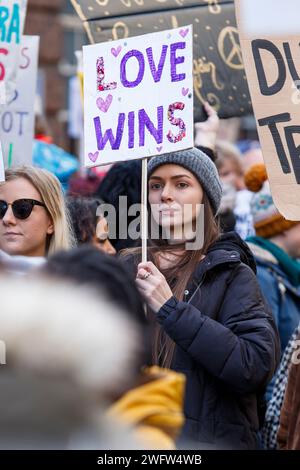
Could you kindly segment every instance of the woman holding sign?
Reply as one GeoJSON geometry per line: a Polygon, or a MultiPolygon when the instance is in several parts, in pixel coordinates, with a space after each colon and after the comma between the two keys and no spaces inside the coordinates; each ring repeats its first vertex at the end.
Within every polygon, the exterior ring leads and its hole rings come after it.
{"type": "Polygon", "coordinates": [[[215,165],[204,153],[196,149],[158,156],[150,160],[148,165],[149,179],[149,201],[151,208],[151,221],[150,226],[152,238],[148,256],[151,261],[138,264],[140,252],[129,250],[137,266],[137,284],[154,316],[157,328],[153,344],[153,359],[156,364],[185,373],[187,382],[184,410],[186,419],[183,436],[188,441],[201,443],[201,448],[219,448],[252,449],[257,447],[257,434],[259,426],[257,397],[272,377],[277,365],[279,353],[278,335],[271,315],[264,302],[255,277],[255,264],[250,251],[236,234],[220,235],[216,218],[221,198],[221,187],[215,165]]]}
{"type": "Polygon", "coordinates": [[[60,250],[72,247],[73,239],[67,216],[63,195],[60,184],[57,178],[46,170],[23,166],[6,170],[5,175],[6,181],[0,184],[0,249],[11,255],[20,255],[34,257],[42,257],[60,250]]]}

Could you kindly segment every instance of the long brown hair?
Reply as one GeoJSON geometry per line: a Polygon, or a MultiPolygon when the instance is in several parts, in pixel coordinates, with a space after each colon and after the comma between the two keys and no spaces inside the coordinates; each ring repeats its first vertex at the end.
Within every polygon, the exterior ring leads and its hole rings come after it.
{"type": "MultiPolygon", "coordinates": [[[[152,261],[158,268],[162,272],[171,288],[174,295],[178,300],[183,300],[186,287],[193,275],[198,264],[208,251],[209,247],[218,239],[220,232],[219,225],[215,217],[210,202],[205,192],[202,203],[204,206],[204,222],[205,226],[204,235],[204,239],[202,248],[197,250],[186,250],[184,244],[174,246],[168,244],[167,240],[161,238],[154,241],[150,239],[148,251],[148,259],[152,261]],[[176,257],[177,261],[173,266],[164,269],[160,267],[160,257],[163,252],[165,254],[170,253],[176,257]]],[[[175,350],[175,344],[171,339],[164,331],[162,327],[156,323],[154,335],[152,353],[153,359],[153,363],[162,367],[170,368],[175,350]]],[[[134,255],[136,263],[140,262],[141,254],[141,248],[126,249],[121,252],[122,256],[130,255],[134,255]]]]}

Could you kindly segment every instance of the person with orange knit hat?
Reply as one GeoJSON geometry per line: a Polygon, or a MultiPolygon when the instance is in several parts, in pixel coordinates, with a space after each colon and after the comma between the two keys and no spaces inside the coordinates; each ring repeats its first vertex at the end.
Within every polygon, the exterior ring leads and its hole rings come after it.
{"type": "MultiPolygon", "coordinates": [[[[249,168],[245,175],[245,182],[248,189],[254,193],[251,202],[251,209],[256,236],[247,238],[248,244],[255,257],[257,265],[257,277],[264,296],[270,306],[279,331],[282,353],[286,347],[292,334],[300,321],[300,263],[298,259],[300,255],[300,222],[286,220],[279,212],[274,204],[265,166],[264,164],[256,164],[249,168]]],[[[267,390],[267,399],[271,397],[272,387],[272,381],[267,390]]]]}

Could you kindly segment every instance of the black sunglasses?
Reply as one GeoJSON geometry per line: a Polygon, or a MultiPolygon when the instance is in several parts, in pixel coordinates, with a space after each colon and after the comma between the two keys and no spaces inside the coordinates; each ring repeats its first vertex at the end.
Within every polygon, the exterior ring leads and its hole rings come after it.
{"type": "Polygon", "coordinates": [[[0,219],[3,219],[7,211],[9,206],[11,205],[14,216],[19,219],[25,219],[29,217],[35,205],[46,207],[45,204],[39,201],[32,199],[20,199],[16,200],[12,203],[8,203],[4,200],[0,200],[0,219]]]}

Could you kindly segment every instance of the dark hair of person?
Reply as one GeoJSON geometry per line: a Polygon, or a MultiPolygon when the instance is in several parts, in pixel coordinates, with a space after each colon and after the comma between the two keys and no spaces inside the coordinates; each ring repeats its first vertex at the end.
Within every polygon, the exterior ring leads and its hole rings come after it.
{"type": "Polygon", "coordinates": [[[233,210],[232,209],[228,209],[220,214],[219,215],[219,221],[222,232],[223,233],[225,233],[230,232],[235,230],[236,221],[236,217],[233,210]]]}
{"type": "Polygon", "coordinates": [[[76,239],[78,245],[86,243],[91,243],[95,235],[97,221],[99,214],[97,216],[97,211],[99,207],[103,201],[99,199],[84,197],[73,197],[69,196],[66,201],[68,210],[70,215],[70,219],[76,239]]]}
{"type": "Polygon", "coordinates": [[[149,333],[147,328],[148,322],[145,315],[144,308],[144,302],[135,284],[134,274],[121,259],[106,254],[88,245],[71,250],[58,253],[50,257],[42,270],[47,276],[52,276],[56,278],[62,278],[81,285],[86,285],[105,295],[108,301],[123,309],[128,315],[138,326],[142,334],[144,351],[139,360],[139,367],[151,364],[151,347],[149,341],[149,333]]]}
{"type": "MultiPolygon", "coordinates": [[[[121,214],[120,213],[120,197],[125,196],[127,197],[127,206],[129,209],[132,205],[141,203],[141,160],[134,160],[132,161],[120,162],[113,165],[100,184],[95,196],[101,198],[105,203],[110,204],[115,207],[116,213],[115,226],[113,229],[118,235],[120,228],[119,223],[121,214]]],[[[117,251],[137,245],[136,241],[127,236],[126,239],[121,238],[111,239],[110,241],[117,251]]],[[[135,216],[127,215],[127,226],[129,226],[131,222],[135,220],[135,216]]]]}

